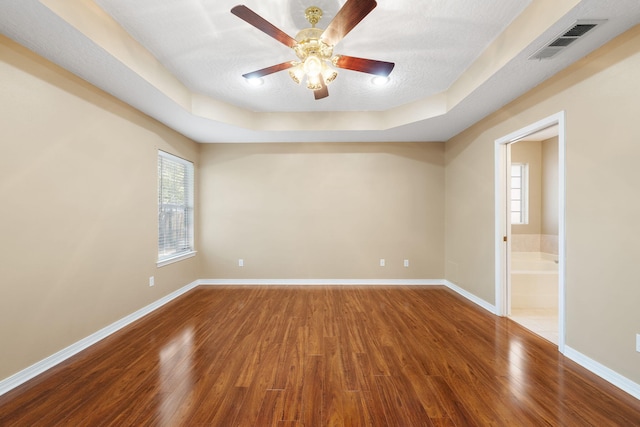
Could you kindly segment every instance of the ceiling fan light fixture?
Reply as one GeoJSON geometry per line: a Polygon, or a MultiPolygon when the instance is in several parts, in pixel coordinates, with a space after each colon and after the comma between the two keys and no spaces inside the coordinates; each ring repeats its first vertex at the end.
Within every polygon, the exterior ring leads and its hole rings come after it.
{"type": "Polygon", "coordinates": [[[322,88],[322,85],[318,76],[314,76],[316,77],[309,77],[307,80],[307,88],[311,90],[318,90],[322,88]]]}
{"type": "Polygon", "coordinates": [[[319,89],[323,86],[321,80],[327,85],[334,81],[338,77],[338,72],[331,67],[328,63],[329,61],[323,58],[313,54],[309,54],[304,60],[303,62],[294,62],[292,67],[288,71],[292,80],[298,84],[300,84],[305,79],[307,88],[314,91],[319,89]]]}
{"type": "Polygon", "coordinates": [[[322,72],[322,75],[324,80],[327,85],[334,81],[337,77],[338,76],[338,72],[331,68],[327,66],[325,66],[322,72]]]}
{"type": "Polygon", "coordinates": [[[251,78],[247,78],[246,80],[249,85],[254,86],[261,86],[264,82],[264,80],[260,77],[253,77],[251,78]]]}
{"type": "Polygon", "coordinates": [[[323,61],[315,55],[310,55],[304,60],[303,67],[304,71],[309,78],[316,77],[321,74],[323,66],[323,61]]]}
{"type": "Polygon", "coordinates": [[[302,63],[298,62],[295,62],[293,67],[289,69],[289,74],[292,79],[295,83],[300,84],[303,79],[304,79],[305,73],[302,67],[302,63]]]}
{"type": "Polygon", "coordinates": [[[373,85],[379,86],[383,86],[387,84],[390,80],[391,79],[387,76],[374,76],[371,81],[373,85]]]}

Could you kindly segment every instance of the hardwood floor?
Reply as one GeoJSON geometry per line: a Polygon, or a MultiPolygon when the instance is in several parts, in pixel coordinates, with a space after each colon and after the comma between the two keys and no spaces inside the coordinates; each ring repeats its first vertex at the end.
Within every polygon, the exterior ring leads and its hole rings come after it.
{"type": "Polygon", "coordinates": [[[495,317],[442,287],[199,287],[29,382],[0,397],[0,426],[381,426],[640,426],[640,402],[562,356],[555,346],[508,319],[495,317]]]}

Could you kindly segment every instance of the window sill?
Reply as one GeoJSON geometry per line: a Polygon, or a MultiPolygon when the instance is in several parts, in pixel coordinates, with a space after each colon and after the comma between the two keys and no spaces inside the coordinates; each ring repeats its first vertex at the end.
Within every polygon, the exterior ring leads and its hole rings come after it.
{"type": "Polygon", "coordinates": [[[156,266],[158,267],[162,267],[182,260],[193,257],[198,253],[195,251],[189,251],[191,252],[187,252],[179,254],[170,258],[164,259],[160,261],[157,261],[156,266]]]}

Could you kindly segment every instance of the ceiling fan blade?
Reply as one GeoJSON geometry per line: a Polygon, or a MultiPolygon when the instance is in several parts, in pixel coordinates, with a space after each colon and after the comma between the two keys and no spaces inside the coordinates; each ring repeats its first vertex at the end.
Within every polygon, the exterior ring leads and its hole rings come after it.
{"type": "Polygon", "coordinates": [[[321,39],[328,44],[334,46],[344,37],[377,6],[376,0],[348,0],[339,11],[322,34],[321,39]]]}
{"type": "Polygon", "coordinates": [[[293,62],[289,61],[268,67],[248,73],[243,75],[244,78],[249,79],[262,77],[279,71],[285,70],[293,66],[293,62]]]}
{"type": "Polygon", "coordinates": [[[237,5],[231,9],[231,13],[242,19],[251,25],[265,33],[273,38],[289,47],[293,48],[297,44],[296,40],[285,33],[244,5],[237,5]]]}
{"type": "Polygon", "coordinates": [[[322,78],[320,80],[321,88],[314,91],[314,96],[316,101],[317,100],[328,97],[329,96],[328,89],[327,85],[325,83],[322,78]]]}
{"type": "Polygon", "coordinates": [[[334,63],[337,67],[350,70],[387,77],[394,68],[395,64],[391,62],[381,61],[361,58],[342,55],[339,55],[334,63]]]}

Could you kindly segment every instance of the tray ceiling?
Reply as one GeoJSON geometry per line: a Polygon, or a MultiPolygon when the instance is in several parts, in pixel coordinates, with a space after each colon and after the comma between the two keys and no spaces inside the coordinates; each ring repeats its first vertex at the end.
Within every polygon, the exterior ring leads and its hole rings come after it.
{"type": "MultiPolygon", "coordinates": [[[[262,86],[250,86],[240,75],[295,58],[293,51],[229,13],[238,0],[13,0],[0,3],[0,31],[4,34],[198,142],[375,141],[418,141],[447,140],[640,21],[640,2],[633,0],[546,0],[438,1],[378,0],[378,6],[335,47],[335,53],[395,62],[390,82],[384,86],[373,86],[370,75],[341,69],[338,78],[329,87],[330,97],[315,101],[312,92],[294,83],[285,71],[264,77],[262,86]],[[527,58],[579,19],[605,19],[605,23],[552,59],[532,61],[527,58]]],[[[291,36],[308,26],[303,11],[310,5],[300,0],[245,3],[246,5],[291,36]]],[[[313,0],[325,13],[318,27],[326,27],[345,0],[313,0]]]]}

